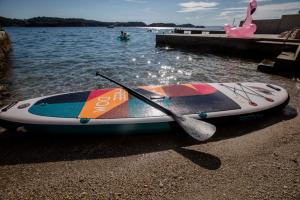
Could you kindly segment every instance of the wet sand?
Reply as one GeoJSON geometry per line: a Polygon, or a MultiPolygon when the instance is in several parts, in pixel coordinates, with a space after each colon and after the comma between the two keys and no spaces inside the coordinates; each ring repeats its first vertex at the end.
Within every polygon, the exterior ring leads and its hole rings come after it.
{"type": "Polygon", "coordinates": [[[34,135],[10,132],[2,132],[0,136],[0,199],[300,199],[300,117],[296,115],[300,107],[298,99],[292,96],[290,104],[282,111],[261,120],[241,123],[236,126],[232,124],[218,126],[218,130],[215,136],[209,141],[205,143],[199,143],[183,133],[174,133],[140,136],[136,135],[130,136],[107,137],[85,136],[71,137],[34,135]]]}

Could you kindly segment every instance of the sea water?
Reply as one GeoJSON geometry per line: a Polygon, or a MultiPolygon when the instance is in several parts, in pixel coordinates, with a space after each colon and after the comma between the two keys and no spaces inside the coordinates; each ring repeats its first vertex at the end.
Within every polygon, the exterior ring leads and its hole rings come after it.
{"type": "Polygon", "coordinates": [[[225,56],[208,54],[202,52],[176,49],[167,46],[161,47],[156,47],[155,38],[156,33],[169,33],[170,29],[158,29],[150,33],[144,28],[113,28],[113,29],[94,27],[66,28],[5,28],[11,39],[13,48],[6,66],[0,69],[0,103],[5,104],[14,100],[19,100],[59,93],[90,90],[98,88],[115,87],[115,85],[102,78],[95,76],[96,71],[100,71],[110,77],[130,86],[173,84],[191,82],[266,82],[280,85],[293,92],[298,98],[300,89],[299,80],[261,73],[256,70],[258,61],[225,56]],[[126,31],[130,36],[130,41],[119,41],[120,31],[126,31]]]}

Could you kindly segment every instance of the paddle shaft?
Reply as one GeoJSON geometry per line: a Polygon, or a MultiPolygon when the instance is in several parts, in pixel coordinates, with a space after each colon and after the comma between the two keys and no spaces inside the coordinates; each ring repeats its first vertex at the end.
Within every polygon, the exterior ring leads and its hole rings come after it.
{"type": "Polygon", "coordinates": [[[175,113],[166,108],[159,104],[153,101],[147,97],[126,86],[104,75],[98,72],[95,74],[98,76],[100,76],[120,86],[126,90],[128,91],[128,93],[136,97],[137,98],[142,100],[152,106],[168,115],[172,116],[173,117],[178,117],[175,113]]]}
{"type": "Polygon", "coordinates": [[[208,139],[215,133],[216,129],[217,128],[213,125],[197,119],[191,118],[177,114],[174,112],[155,102],[151,100],[151,99],[128,87],[106,76],[101,74],[102,73],[98,72],[95,74],[104,78],[120,86],[126,90],[130,94],[150,105],[155,108],[159,110],[172,117],[177,123],[177,124],[183,128],[185,132],[195,139],[199,141],[204,141],[208,139]]]}

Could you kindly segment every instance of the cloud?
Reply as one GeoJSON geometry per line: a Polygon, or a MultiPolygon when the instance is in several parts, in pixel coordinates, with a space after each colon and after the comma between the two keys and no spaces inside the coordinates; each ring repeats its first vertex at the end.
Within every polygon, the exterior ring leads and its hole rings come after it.
{"type": "Polygon", "coordinates": [[[226,10],[228,11],[223,11],[214,19],[219,20],[220,20],[228,22],[230,22],[234,19],[237,19],[242,20],[244,18],[245,12],[244,10],[226,10]]]}
{"type": "Polygon", "coordinates": [[[222,9],[223,11],[219,13],[219,15],[214,19],[219,20],[223,20],[229,22],[231,22],[234,18],[237,19],[243,19],[246,12],[247,7],[229,7],[231,8],[226,8],[222,9]]]}
{"type": "MultiPolygon", "coordinates": [[[[288,3],[280,3],[272,4],[258,5],[256,12],[253,15],[253,19],[269,19],[280,18],[282,15],[287,14],[293,14],[297,13],[300,7],[300,2],[290,2],[288,3]]],[[[231,8],[224,8],[215,19],[216,20],[221,20],[225,22],[231,22],[234,18],[237,20],[242,20],[245,18],[246,14],[246,7],[233,7],[231,8]]]]}
{"type": "Polygon", "coordinates": [[[300,2],[290,2],[288,3],[284,3],[268,4],[260,6],[257,7],[257,11],[258,12],[254,13],[254,19],[262,19],[275,18],[279,18],[282,16],[280,15],[289,14],[297,14],[300,8],[300,2]]]}
{"type": "Polygon", "coordinates": [[[231,11],[236,11],[237,12],[242,10],[246,10],[246,7],[234,7],[230,8],[226,8],[222,10],[231,11]]]}
{"type": "Polygon", "coordinates": [[[147,3],[147,1],[143,0],[125,0],[126,2],[137,3],[147,3]]]}
{"type": "MultiPolygon", "coordinates": [[[[273,0],[271,0],[255,0],[258,2],[269,2],[273,0]]],[[[249,0],[243,0],[238,3],[249,3],[249,0]]]]}
{"type": "Polygon", "coordinates": [[[180,3],[179,5],[181,6],[181,10],[177,11],[178,12],[192,12],[202,10],[211,9],[215,9],[215,7],[219,4],[216,2],[201,2],[189,1],[191,2],[180,3]]]}

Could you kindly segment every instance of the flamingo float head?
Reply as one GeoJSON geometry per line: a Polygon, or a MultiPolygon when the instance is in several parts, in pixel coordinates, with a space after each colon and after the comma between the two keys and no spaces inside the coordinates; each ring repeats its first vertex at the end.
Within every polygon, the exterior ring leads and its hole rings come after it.
{"type": "Polygon", "coordinates": [[[256,11],[257,5],[257,4],[256,0],[250,0],[247,9],[246,18],[242,26],[243,27],[232,27],[231,25],[227,24],[224,25],[224,29],[228,37],[249,37],[253,36],[255,31],[256,31],[256,25],[252,23],[252,14],[256,11]]]}

